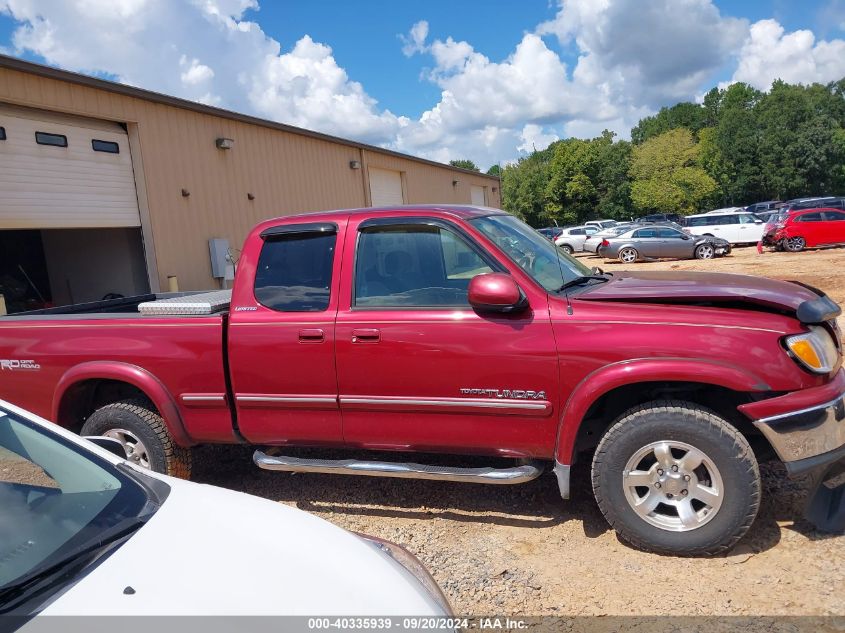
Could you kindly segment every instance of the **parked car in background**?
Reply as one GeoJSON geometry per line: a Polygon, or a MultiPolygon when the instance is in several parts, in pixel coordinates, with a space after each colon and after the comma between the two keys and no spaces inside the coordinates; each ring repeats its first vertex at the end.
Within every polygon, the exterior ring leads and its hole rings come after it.
{"type": "Polygon", "coordinates": [[[165,476],[133,465],[102,447],[111,442],[121,451],[119,442],[98,436],[96,444],[0,400],[0,617],[43,615],[317,615],[442,615],[451,612],[448,603],[420,561],[399,546],[376,538],[353,534],[303,511],[254,496],[165,476]]]}
{"type": "MultiPolygon", "coordinates": [[[[762,221],[764,225],[768,223],[771,218],[776,217],[780,215],[780,211],[776,210],[767,211],[755,212],[754,215],[762,221]]],[[[765,227],[764,229],[764,235],[765,233],[765,227]]]]}
{"type": "Polygon", "coordinates": [[[583,251],[587,252],[596,253],[599,246],[603,240],[605,238],[619,235],[629,230],[635,226],[641,226],[630,223],[624,223],[598,232],[591,235],[588,235],[582,247],[583,251]]]}
{"type": "Polygon", "coordinates": [[[824,197],[817,197],[796,199],[787,201],[777,208],[782,212],[788,212],[800,210],[820,208],[828,208],[841,209],[845,208],[845,197],[839,196],[828,196],[824,197]]]}
{"type": "Polygon", "coordinates": [[[684,224],[684,218],[678,214],[672,213],[667,214],[663,213],[657,213],[640,217],[635,219],[634,222],[641,223],[661,222],[670,221],[682,225],[684,224]]]}
{"type": "Polygon", "coordinates": [[[721,208],[709,211],[704,214],[699,214],[699,215],[722,214],[731,214],[739,212],[743,212],[746,210],[741,207],[727,207],[725,208],[721,208]]]}
{"type": "Polygon", "coordinates": [[[669,258],[688,259],[710,259],[714,257],[729,254],[732,247],[727,240],[710,236],[694,236],[674,228],[666,226],[648,226],[646,227],[634,228],[615,236],[604,238],[598,248],[597,254],[606,258],[615,258],[624,263],[633,263],[640,260],[669,258]]]}
{"type": "Polygon", "coordinates": [[[776,225],[771,243],[787,251],[796,252],[802,251],[807,247],[831,246],[845,243],[845,210],[826,208],[797,211],[787,214],[776,225]]]}
{"type": "Polygon", "coordinates": [[[603,220],[596,220],[586,221],[584,224],[587,226],[594,226],[601,230],[614,227],[619,223],[614,220],[607,219],[603,220]]]}
{"type": "Polygon", "coordinates": [[[692,215],[686,218],[686,226],[691,234],[709,236],[720,237],[733,244],[756,243],[761,239],[764,233],[764,223],[753,214],[743,211],[737,212],[723,212],[692,215]]]}
{"type": "Polygon", "coordinates": [[[537,229],[539,233],[551,241],[554,241],[561,233],[564,229],[562,227],[558,227],[548,227],[537,229]]]}
{"type": "Polygon", "coordinates": [[[782,201],[774,200],[758,202],[749,205],[744,208],[744,210],[758,215],[762,212],[767,212],[775,210],[777,206],[782,201]]]}
{"type": "Polygon", "coordinates": [[[583,251],[583,245],[589,235],[595,234],[599,231],[598,227],[592,225],[588,226],[579,226],[566,228],[561,233],[554,241],[555,245],[568,254],[583,251]]]}

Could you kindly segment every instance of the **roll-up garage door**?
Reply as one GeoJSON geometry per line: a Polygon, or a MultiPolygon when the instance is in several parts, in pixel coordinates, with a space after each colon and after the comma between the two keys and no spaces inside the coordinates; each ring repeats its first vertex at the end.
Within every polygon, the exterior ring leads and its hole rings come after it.
{"type": "Polygon", "coordinates": [[[486,206],[485,192],[485,188],[481,186],[471,185],[471,204],[475,206],[486,206]]]}
{"type": "Polygon", "coordinates": [[[401,172],[397,171],[369,167],[369,172],[371,203],[373,207],[396,205],[400,205],[404,204],[402,185],[401,172]]]}
{"type": "Polygon", "coordinates": [[[127,133],[118,123],[85,119],[0,104],[0,225],[0,229],[113,228],[141,226],[127,133]]]}

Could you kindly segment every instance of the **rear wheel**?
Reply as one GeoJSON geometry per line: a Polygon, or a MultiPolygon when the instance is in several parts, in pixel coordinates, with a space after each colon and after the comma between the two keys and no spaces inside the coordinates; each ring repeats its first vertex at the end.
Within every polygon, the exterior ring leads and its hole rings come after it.
{"type": "Polygon", "coordinates": [[[759,509],[761,483],[757,461],[746,439],[733,427],[713,412],[692,403],[676,401],[655,401],[627,411],[602,438],[595,454],[592,467],[593,491],[602,513],[621,538],[639,548],[665,554],[687,556],[719,554],[733,547],[749,529],[759,509]]]}
{"type": "Polygon", "coordinates": [[[632,263],[636,262],[639,256],[637,250],[631,247],[627,247],[619,251],[618,258],[622,263],[632,263]]]}
{"type": "Polygon", "coordinates": [[[792,252],[799,252],[803,250],[806,246],[806,240],[802,237],[792,237],[784,239],[783,244],[785,250],[792,252]]]}
{"type": "Polygon", "coordinates": [[[715,256],[715,251],[714,247],[710,244],[700,244],[695,250],[695,257],[698,259],[711,259],[715,256]]]}
{"type": "Polygon", "coordinates": [[[568,254],[572,254],[574,251],[573,247],[568,244],[563,244],[558,247],[565,253],[568,254]]]}
{"type": "Polygon", "coordinates": [[[110,404],[97,409],[86,421],[81,430],[80,435],[100,435],[116,439],[123,445],[127,460],[137,465],[160,473],[188,479],[191,471],[191,451],[175,444],[162,418],[149,403],[142,400],[127,400],[110,404]]]}

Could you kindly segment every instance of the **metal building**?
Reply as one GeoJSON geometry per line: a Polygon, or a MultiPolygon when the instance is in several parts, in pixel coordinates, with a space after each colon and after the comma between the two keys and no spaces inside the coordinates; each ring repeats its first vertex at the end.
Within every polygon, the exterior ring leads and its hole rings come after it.
{"type": "Polygon", "coordinates": [[[224,280],[213,277],[209,240],[225,239],[235,255],[250,227],[266,218],[309,211],[409,203],[469,203],[500,208],[499,179],[363,144],[0,55],[0,289],[10,311],[100,299],[111,294],[127,295],[168,289],[168,277],[176,277],[181,290],[218,288],[224,280]]]}

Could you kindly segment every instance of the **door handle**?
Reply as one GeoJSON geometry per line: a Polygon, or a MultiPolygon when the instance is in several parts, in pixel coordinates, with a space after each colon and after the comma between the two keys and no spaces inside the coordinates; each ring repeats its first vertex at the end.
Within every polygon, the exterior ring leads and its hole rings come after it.
{"type": "Polygon", "coordinates": [[[299,331],[299,341],[302,342],[314,343],[317,342],[323,342],[325,337],[323,329],[315,328],[313,329],[303,329],[299,331]]]}
{"type": "Polygon", "coordinates": [[[354,329],[352,332],[352,343],[375,343],[380,341],[380,331],[377,329],[354,329]]]}

